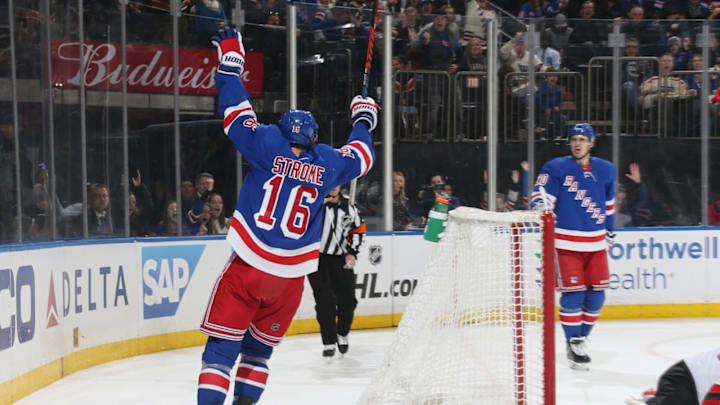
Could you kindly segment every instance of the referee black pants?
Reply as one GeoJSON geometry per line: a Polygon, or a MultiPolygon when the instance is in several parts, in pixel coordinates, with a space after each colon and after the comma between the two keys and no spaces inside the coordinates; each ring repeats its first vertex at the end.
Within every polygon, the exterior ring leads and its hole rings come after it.
{"type": "Polygon", "coordinates": [[[320,253],[318,271],[308,275],[308,279],[313,291],[315,302],[316,318],[320,326],[323,345],[336,344],[338,334],[345,336],[349,333],[357,303],[355,296],[355,275],[353,269],[345,269],[345,255],[328,255],[320,253]]]}

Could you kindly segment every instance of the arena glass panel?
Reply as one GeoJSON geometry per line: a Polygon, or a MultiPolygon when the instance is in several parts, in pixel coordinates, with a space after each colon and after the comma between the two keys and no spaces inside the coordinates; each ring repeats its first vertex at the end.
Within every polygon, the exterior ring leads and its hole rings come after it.
{"type": "MultiPolygon", "coordinates": [[[[145,213],[142,219],[142,225],[150,235],[171,236],[185,233],[184,229],[177,227],[176,214],[181,208],[177,202],[176,187],[178,179],[175,168],[179,163],[176,158],[174,79],[173,74],[174,63],[173,52],[173,17],[169,9],[160,7],[155,3],[151,6],[144,3],[131,1],[128,6],[127,30],[128,100],[128,124],[129,174],[134,177],[141,173],[143,199],[138,204],[145,213]],[[143,71],[142,65],[153,66],[143,71]]],[[[187,35],[188,29],[182,18],[178,18],[178,36],[187,35]]]]}

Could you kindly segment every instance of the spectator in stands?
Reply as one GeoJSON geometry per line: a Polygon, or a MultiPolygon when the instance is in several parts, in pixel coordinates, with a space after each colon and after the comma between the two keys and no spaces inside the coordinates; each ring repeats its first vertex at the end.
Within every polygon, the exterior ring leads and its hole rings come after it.
{"type": "Polygon", "coordinates": [[[454,190],[453,185],[449,184],[445,184],[443,190],[444,193],[446,197],[450,201],[452,201],[452,203],[455,207],[460,206],[462,206],[462,200],[458,197],[454,195],[454,190]]]}
{"type": "Polygon", "coordinates": [[[568,15],[567,9],[568,11],[569,0],[559,0],[555,1],[548,1],[545,10],[545,16],[549,19],[554,19],[559,14],[568,15]]]}
{"type": "Polygon", "coordinates": [[[142,181],[141,173],[137,169],[136,176],[130,179],[129,189],[130,191],[128,205],[130,228],[130,236],[149,236],[151,232],[152,213],[154,209],[152,198],[150,192],[142,181]]]}
{"type": "MultiPolygon", "coordinates": [[[[434,173],[429,176],[427,183],[419,190],[415,204],[415,214],[419,217],[427,218],[429,212],[432,208],[437,197],[447,197],[444,193],[444,187],[446,183],[445,178],[441,173],[434,173]]],[[[448,198],[449,204],[448,210],[453,210],[459,206],[460,200],[456,198],[448,198]]]]}
{"type": "Polygon", "coordinates": [[[716,0],[712,0],[710,3],[710,14],[707,19],[710,21],[711,31],[717,32],[720,27],[720,1],[716,0]]]}
{"type": "Polygon", "coordinates": [[[569,39],[574,29],[568,27],[566,16],[562,13],[559,13],[554,16],[553,24],[543,30],[550,36],[550,46],[560,52],[561,56],[565,54],[569,39]]]}
{"type": "MultiPolygon", "coordinates": [[[[638,90],[643,81],[654,74],[654,63],[649,60],[633,60],[632,59],[622,61],[622,91],[623,99],[628,107],[622,111],[629,111],[633,118],[637,115],[639,106],[638,99],[638,90]]],[[[639,42],[634,38],[627,38],[624,50],[626,57],[637,57],[639,50],[639,42]]]]}
{"type": "Polygon", "coordinates": [[[209,196],[207,205],[209,208],[209,219],[207,223],[207,234],[211,235],[222,234],[226,234],[229,228],[231,222],[231,218],[227,218],[224,213],[223,198],[218,194],[212,192],[209,196]]]}
{"type": "Polygon", "coordinates": [[[409,201],[406,195],[405,186],[405,177],[403,173],[399,171],[393,171],[393,230],[407,230],[413,226],[417,218],[411,213],[409,206],[409,201]]]}
{"type": "Polygon", "coordinates": [[[626,3],[626,0],[606,0],[601,6],[596,15],[596,18],[608,20],[619,19],[625,16],[625,11],[623,8],[623,3],[626,3]]]}
{"type": "Polygon", "coordinates": [[[606,23],[595,19],[595,6],[593,2],[588,0],[583,2],[579,14],[581,19],[572,21],[573,31],[569,39],[568,57],[572,59],[572,63],[574,66],[586,64],[591,57],[603,54],[604,45],[607,40],[607,27],[606,23]]]}
{"type": "MultiPolygon", "coordinates": [[[[524,209],[527,205],[526,200],[528,199],[524,197],[522,202],[518,202],[521,194],[525,196],[528,182],[528,165],[526,161],[522,161],[521,166],[523,171],[522,175],[517,169],[510,170],[510,183],[507,187],[507,179],[500,179],[498,189],[501,190],[507,188],[507,193],[499,192],[496,195],[496,212],[509,212],[518,209],[524,209]]],[[[488,181],[488,173],[485,169],[483,172],[483,199],[481,205],[481,209],[489,210],[487,187],[488,181]]]]}
{"type": "Polygon", "coordinates": [[[502,46],[500,50],[500,57],[502,63],[511,67],[514,72],[528,72],[529,68],[529,63],[530,57],[534,57],[535,70],[544,70],[542,62],[536,55],[532,55],[526,50],[525,41],[525,37],[523,33],[517,33],[513,39],[502,46]]]}
{"type": "Polygon", "coordinates": [[[716,226],[720,225],[720,200],[716,200],[709,206],[708,211],[708,225],[712,226],[716,226]]]}
{"type": "Polygon", "coordinates": [[[668,50],[672,57],[673,57],[674,67],[677,70],[686,70],[688,67],[688,63],[691,56],[691,52],[682,49],[682,42],[679,37],[673,36],[668,39],[668,50]]]}
{"type": "Polygon", "coordinates": [[[463,39],[466,43],[470,38],[475,37],[486,39],[487,33],[487,25],[488,21],[492,20],[499,22],[498,15],[491,9],[489,1],[485,0],[470,0],[467,5],[465,17],[465,30],[463,33],[463,39]]]}
{"type": "MultiPolygon", "coordinates": [[[[88,190],[88,196],[90,203],[88,210],[88,233],[90,237],[95,237],[112,236],[114,231],[114,226],[112,216],[110,212],[110,198],[109,187],[104,184],[95,183],[90,186],[88,190]]],[[[78,229],[82,230],[82,225],[80,222],[78,229]]],[[[81,230],[78,234],[82,234],[81,230]]],[[[80,216],[80,221],[82,217],[80,216]]]]}
{"type": "Polygon", "coordinates": [[[522,19],[534,18],[538,18],[544,16],[544,8],[540,0],[529,0],[522,5],[518,14],[518,17],[522,19]]]}
{"type": "Polygon", "coordinates": [[[484,54],[485,46],[480,38],[475,37],[470,39],[464,53],[459,66],[459,70],[463,71],[486,72],[487,68],[487,60],[484,54]]]}
{"type": "Polygon", "coordinates": [[[402,5],[400,1],[398,0],[387,0],[387,2],[386,6],[387,10],[393,17],[394,18],[398,18],[400,15],[402,11],[402,5]]]}
{"type": "MultiPolygon", "coordinates": [[[[538,130],[544,131],[550,139],[561,139],[565,137],[565,124],[566,118],[562,112],[563,99],[561,86],[558,85],[558,75],[550,74],[552,75],[545,76],[545,80],[541,82],[539,87],[535,94],[537,112],[538,130]]],[[[549,69],[548,73],[555,73],[555,69],[549,69]]]]}
{"type": "MultiPolygon", "coordinates": [[[[701,116],[701,107],[705,105],[700,96],[702,85],[702,73],[686,75],[685,80],[687,84],[688,94],[692,96],[692,117],[690,126],[688,136],[698,136],[701,116]]],[[[720,118],[717,113],[720,112],[720,105],[711,102],[709,117],[711,127],[710,131],[713,135],[720,122],[720,118]]],[[[701,72],[703,69],[702,55],[696,52],[691,59],[689,69],[694,71],[701,72]]],[[[708,94],[713,95],[720,84],[720,78],[714,73],[709,74],[710,82],[709,80],[708,94]]]]}
{"type": "Polygon", "coordinates": [[[413,7],[408,7],[403,11],[403,15],[400,26],[397,30],[397,34],[395,36],[394,51],[396,51],[398,55],[404,55],[412,39],[416,36],[420,29],[417,23],[417,17],[418,19],[417,10],[413,7]]]}
{"type": "Polygon", "coordinates": [[[34,177],[36,182],[33,187],[33,212],[31,212],[30,239],[35,240],[48,240],[52,238],[51,208],[51,204],[49,188],[49,176],[47,168],[43,162],[35,166],[35,173],[34,177]]]}
{"type": "Polygon", "coordinates": [[[646,183],[642,178],[640,165],[635,162],[633,162],[628,165],[629,173],[625,173],[625,177],[631,181],[628,188],[623,187],[622,190],[625,191],[625,198],[619,202],[616,194],[616,211],[630,216],[630,221],[620,225],[617,222],[618,217],[616,217],[616,226],[646,226],[652,225],[653,210],[654,209],[649,189],[646,183]]]}
{"type": "MultiPolygon", "coordinates": [[[[412,68],[412,63],[400,57],[393,57],[392,62],[392,70],[394,82],[395,109],[400,118],[398,124],[401,137],[406,138],[419,138],[421,133],[420,121],[418,115],[416,91],[416,81],[413,73],[409,72],[412,68]],[[400,70],[405,71],[398,74],[395,73],[400,70]]],[[[362,214],[367,215],[367,213],[362,214]]]]}
{"type": "Polygon", "coordinates": [[[645,12],[642,6],[636,5],[630,7],[627,13],[628,20],[621,25],[621,32],[625,34],[626,40],[633,37],[640,44],[639,55],[650,55],[655,56],[658,52],[658,46],[662,37],[660,28],[657,22],[649,22],[645,20],[645,12]]]}
{"type": "Polygon", "coordinates": [[[447,29],[452,35],[460,40],[461,38],[460,24],[462,24],[459,17],[455,12],[454,8],[449,4],[444,4],[442,7],[443,13],[445,16],[448,23],[447,25],[447,29]]]}
{"type": "MultiPolygon", "coordinates": [[[[422,69],[447,71],[450,75],[455,73],[458,67],[457,62],[461,53],[459,38],[447,29],[448,22],[446,15],[437,13],[432,24],[423,28],[417,36],[414,46],[421,54],[421,65],[422,69]]],[[[438,115],[441,111],[443,99],[443,93],[448,90],[437,77],[426,76],[423,84],[428,93],[434,95],[429,100],[429,128],[423,128],[429,139],[441,137],[444,132],[443,125],[446,121],[438,115]]]]}
{"type": "Polygon", "coordinates": [[[161,221],[157,225],[155,231],[155,236],[173,236],[177,235],[177,224],[176,220],[177,210],[177,205],[174,200],[170,200],[165,204],[163,211],[163,215],[161,221]]]}
{"type": "Polygon", "coordinates": [[[640,92],[639,101],[645,109],[650,109],[657,105],[657,101],[660,96],[675,96],[684,95],[687,90],[686,82],[678,77],[668,76],[673,70],[674,66],[673,57],[668,52],[662,55],[660,62],[660,75],[651,77],[644,81],[641,86],[640,92]]]}
{"type": "Polygon", "coordinates": [[[418,6],[420,11],[419,18],[419,25],[423,27],[432,22],[433,22],[433,5],[431,0],[421,0],[418,6]]]}
{"type": "MultiPolygon", "coordinates": [[[[542,61],[535,55],[527,51],[525,45],[525,39],[522,33],[517,33],[513,39],[501,47],[500,52],[500,56],[503,66],[508,66],[508,73],[528,73],[530,58],[534,58],[535,71],[539,70],[544,71],[546,68],[542,65],[542,61]]],[[[513,115],[512,120],[522,120],[527,109],[527,104],[528,98],[534,95],[536,88],[531,89],[529,86],[527,75],[517,75],[513,74],[507,82],[508,90],[511,98],[508,108],[513,115]]],[[[500,80],[506,84],[505,76],[501,76],[500,80]]],[[[516,136],[522,137],[522,128],[516,136]]]]}
{"type": "Polygon", "coordinates": [[[548,68],[553,67],[555,70],[559,70],[561,65],[561,56],[558,50],[554,49],[552,46],[552,39],[550,33],[546,31],[542,31],[540,35],[540,44],[536,47],[535,54],[542,62],[544,66],[548,68]]]}
{"type": "Polygon", "coordinates": [[[664,27],[665,33],[668,38],[675,36],[680,37],[689,36],[689,25],[685,18],[685,10],[682,5],[675,8],[670,8],[668,13],[664,22],[664,27]]]}
{"type": "Polygon", "coordinates": [[[312,29],[315,30],[315,40],[320,41],[331,40],[336,41],[340,39],[337,32],[332,33],[327,29],[337,25],[331,10],[332,0],[319,0],[318,5],[312,20],[312,29]]]}
{"type": "MultiPolygon", "coordinates": [[[[183,178],[180,185],[182,202],[181,203],[181,212],[186,213],[191,211],[193,203],[195,196],[195,187],[193,181],[189,178],[183,178]]],[[[183,221],[189,221],[187,215],[183,215],[183,221]]]]}
{"type": "Polygon", "coordinates": [[[214,176],[206,172],[197,175],[195,187],[196,192],[193,200],[192,209],[187,214],[190,224],[189,234],[198,234],[199,226],[199,218],[205,204],[208,200],[209,194],[213,192],[214,188],[214,176]]]}
{"type": "MultiPolygon", "coordinates": [[[[711,14],[709,7],[706,1],[700,0],[689,0],[687,7],[687,16],[688,20],[706,20],[711,14]]],[[[691,32],[694,34],[700,33],[702,25],[696,21],[691,22],[691,32]]]]}
{"type": "Polygon", "coordinates": [[[223,5],[219,0],[193,0],[194,12],[196,16],[195,21],[195,29],[197,37],[197,42],[199,46],[207,47],[211,36],[216,34],[218,30],[228,26],[228,22],[223,5]]]}

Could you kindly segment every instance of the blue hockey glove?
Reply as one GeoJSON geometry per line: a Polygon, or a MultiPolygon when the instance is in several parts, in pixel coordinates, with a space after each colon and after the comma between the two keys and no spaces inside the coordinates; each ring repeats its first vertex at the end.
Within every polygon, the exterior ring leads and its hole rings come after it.
{"type": "Polygon", "coordinates": [[[360,121],[365,121],[370,131],[375,129],[377,122],[378,107],[375,101],[370,97],[363,97],[360,95],[356,95],[353,99],[350,106],[351,114],[351,119],[353,126],[360,121]]]}
{"type": "Polygon", "coordinates": [[[235,28],[226,28],[217,32],[219,33],[211,38],[211,43],[217,47],[220,65],[218,68],[218,73],[229,74],[239,76],[243,72],[245,60],[245,51],[242,42],[241,34],[235,28]]]}

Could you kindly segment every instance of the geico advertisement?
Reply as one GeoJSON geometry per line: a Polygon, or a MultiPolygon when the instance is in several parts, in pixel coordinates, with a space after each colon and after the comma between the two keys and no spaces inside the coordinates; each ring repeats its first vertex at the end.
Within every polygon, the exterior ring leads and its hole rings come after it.
{"type": "Polygon", "coordinates": [[[95,246],[73,246],[31,250],[0,254],[0,344],[0,364],[10,364],[12,367],[0,367],[0,381],[6,380],[57,359],[75,350],[137,336],[137,322],[134,315],[138,310],[140,288],[133,244],[104,244],[95,246]],[[77,338],[74,343],[74,328],[77,328],[77,338]]]}
{"type": "Polygon", "coordinates": [[[608,297],[608,304],[649,304],[718,302],[718,292],[711,286],[717,286],[719,279],[716,271],[720,252],[720,231],[710,230],[681,230],[659,229],[655,231],[618,231],[615,243],[608,251],[610,273],[610,290],[608,297]]]}

